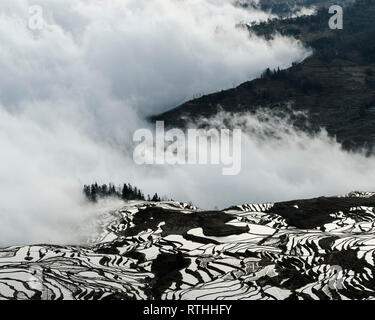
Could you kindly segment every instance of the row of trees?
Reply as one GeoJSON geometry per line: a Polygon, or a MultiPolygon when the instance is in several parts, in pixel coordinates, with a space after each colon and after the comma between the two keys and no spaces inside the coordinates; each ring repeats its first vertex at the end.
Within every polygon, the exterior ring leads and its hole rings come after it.
{"type": "Polygon", "coordinates": [[[279,66],[278,69],[271,70],[270,68],[265,69],[261,75],[261,79],[274,80],[283,80],[287,78],[287,71],[285,70],[280,70],[279,66]]]}
{"type": "MultiPolygon", "coordinates": [[[[90,185],[84,185],[83,192],[86,198],[90,201],[95,202],[101,199],[112,197],[113,198],[119,198],[125,200],[146,200],[144,193],[140,189],[135,186],[134,187],[130,184],[125,183],[121,186],[116,187],[114,184],[110,183],[108,184],[98,185],[98,182],[90,185]]],[[[166,199],[161,199],[156,192],[153,196],[147,195],[147,201],[159,202],[166,199]]]]}
{"type": "Polygon", "coordinates": [[[294,73],[290,72],[287,70],[280,70],[280,68],[272,70],[268,67],[261,75],[261,79],[272,80],[286,80],[290,82],[295,88],[299,88],[301,90],[305,93],[312,91],[317,91],[319,92],[323,90],[322,84],[316,79],[310,77],[304,76],[298,76],[294,73]]]}

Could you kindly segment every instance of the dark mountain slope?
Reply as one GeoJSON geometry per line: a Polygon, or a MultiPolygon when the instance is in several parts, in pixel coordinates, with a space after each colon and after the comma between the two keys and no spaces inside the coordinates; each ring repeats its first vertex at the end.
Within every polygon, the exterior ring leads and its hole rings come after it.
{"type": "Polygon", "coordinates": [[[255,111],[261,108],[266,108],[286,110],[286,106],[291,103],[293,110],[306,110],[314,128],[323,127],[342,144],[345,149],[352,150],[364,148],[370,151],[375,141],[375,45],[373,39],[375,39],[375,0],[360,0],[345,10],[344,30],[330,30],[328,26],[329,15],[327,10],[320,10],[316,16],[302,17],[284,20],[276,20],[249,28],[253,32],[270,39],[276,31],[286,35],[293,35],[314,49],[314,54],[303,62],[283,71],[267,70],[260,79],[247,82],[236,88],[209,95],[187,102],[180,106],[163,114],[153,117],[153,120],[164,120],[167,126],[188,127],[190,121],[213,116],[220,110],[231,112],[255,111]]]}
{"type": "MultiPolygon", "coordinates": [[[[247,8],[254,8],[269,12],[283,17],[287,17],[297,13],[302,8],[307,8],[314,7],[316,8],[327,7],[331,5],[333,1],[321,0],[261,0],[257,3],[254,2],[254,0],[237,0],[238,5],[247,8]]],[[[353,2],[356,0],[336,0],[335,4],[341,5],[345,5],[353,2]]]]}

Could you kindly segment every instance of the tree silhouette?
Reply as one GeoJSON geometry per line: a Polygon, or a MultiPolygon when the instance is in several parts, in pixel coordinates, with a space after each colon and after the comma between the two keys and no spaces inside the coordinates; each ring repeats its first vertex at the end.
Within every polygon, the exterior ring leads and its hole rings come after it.
{"type": "MultiPolygon", "coordinates": [[[[117,187],[112,183],[107,184],[99,185],[95,182],[94,184],[88,185],[84,185],[83,189],[83,193],[86,199],[92,202],[96,202],[100,199],[109,198],[119,198],[125,201],[128,200],[145,200],[144,193],[137,187],[133,187],[130,183],[126,184],[125,182],[122,186],[117,187]]],[[[160,199],[156,193],[152,201],[160,201],[160,199]]],[[[148,196],[148,201],[151,201],[150,196],[148,196]]]]}

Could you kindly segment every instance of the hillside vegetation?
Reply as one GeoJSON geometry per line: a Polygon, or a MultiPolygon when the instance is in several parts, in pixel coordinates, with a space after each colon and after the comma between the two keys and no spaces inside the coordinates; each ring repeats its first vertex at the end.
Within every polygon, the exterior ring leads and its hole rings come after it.
{"type": "MultiPolygon", "coordinates": [[[[294,110],[306,110],[313,128],[326,128],[329,134],[336,137],[346,150],[366,149],[368,153],[372,152],[375,139],[375,42],[375,0],[359,0],[354,4],[344,9],[344,30],[331,30],[328,25],[330,16],[327,9],[320,9],[316,15],[273,21],[249,27],[249,31],[269,39],[278,33],[293,36],[300,40],[314,51],[313,55],[300,64],[295,64],[287,70],[266,70],[260,78],[244,83],[236,88],[212,94],[187,102],[176,108],[153,118],[153,120],[164,120],[168,126],[185,127],[189,125],[187,119],[192,120],[213,116],[220,110],[231,112],[254,112],[262,108],[287,110],[286,106],[291,105],[294,110]]],[[[296,122],[296,126],[306,129],[303,125],[296,122]]]]}

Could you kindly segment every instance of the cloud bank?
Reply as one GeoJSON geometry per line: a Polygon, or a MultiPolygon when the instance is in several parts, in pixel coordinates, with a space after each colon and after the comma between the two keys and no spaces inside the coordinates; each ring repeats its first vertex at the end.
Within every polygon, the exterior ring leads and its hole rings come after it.
{"type": "MultiPolygon", "coordinates": [[[[2,0],[2,10],[0,14],[0,143],[2,158],[0,171],[0,245],[46,242],[62,243],[78,241],[77,227],[97,210],[84,204],[81,193],[82,184],[95,181],[120,183],[128,181],[139,186],[147,192],[159,192],[179,200],[187,200],[207,208],[251,201],[262,201],[343,191],[370,186],[364,178],[373,172],[369,160],[359,155],[349,155],[340,151],[339,146],[325,137],[297,139],[285,137],[281,141],[259,144],[255,138],[244,139],[243,168],[240,177],[222,177],[218,168],[186,167],[167,168],[161,167],[137,167],[132,160],[131,136],[135,129],[148,126],[143,119],[147,116],[164,111],[196,95],[229,88],[257,76],[266,68],[288,67],[292,62],[304,59],[310,52],[298,42],[290,38],[276,37],[271,43],[251,35],[235,26],[239,23],[264,20],[270,16],[262,11],[237,9],[230,0],[90,0],[38,0],[43,10],[44,24],[42,31],[28,29],[29,7],[35,3],[25,0],[2,0]]],[[[255,119],[247,125],[257,124],[255,119]]]]}

